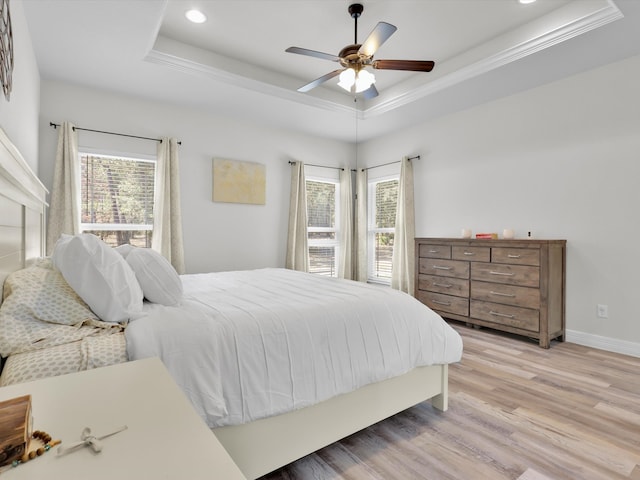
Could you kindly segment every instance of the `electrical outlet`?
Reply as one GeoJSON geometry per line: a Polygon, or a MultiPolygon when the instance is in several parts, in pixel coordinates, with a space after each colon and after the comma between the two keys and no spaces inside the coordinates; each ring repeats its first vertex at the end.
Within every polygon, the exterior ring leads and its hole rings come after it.
{"type": "Polygon", "coordinates": [[[603,304],[597,304],[597,314],[598,318],[608,318],[608,306],[603,304]]]}

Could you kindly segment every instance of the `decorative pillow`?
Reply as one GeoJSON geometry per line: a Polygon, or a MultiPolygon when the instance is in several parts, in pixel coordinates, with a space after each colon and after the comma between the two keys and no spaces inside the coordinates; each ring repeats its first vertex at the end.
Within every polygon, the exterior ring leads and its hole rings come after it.
{"type": "Polygon", "coordinates": [[[96,316],[68,284],[59,271],[54,268],[50,259],[46,258],[38,260],[28,267],[11,273],[5,281],[5,299],[0,308],[0,355],[5,356],[16,353],[36,350],[77,341],[87,336],[97,334],[120,326],[99,321],[96,316]]]}
{"type": "Polygon", "coordinates": [[[183,294],[183,285],[176,271],[167,259],[159,253],[151,249],[145,248],[132,248],[126,259],[127,263],[131,266],[142,289],[145,298],[152,303],[158,303],[163,305],[172,306],[179,303],[183,294]]]}
{"type": "Polygon", "coordinates": [[[75,325],[89,319],[98,320],[87,304],[81,299],[66,281],[59,271],[54,268],[50,258],[44,258],[37,261],[29,267],[14,272],[5,280],[5,299],[13,294],[13,301],[18,302],[35,318],[46,322],[67,325],[75,325]]]}
{"type": "Polygon", "coordinates": [[[64,236],[59,239],[54,248],[52,259],[54,264],[60,271],[68,283],[76,292],[102,320],[109,322],[123,322],[136,317],[142,313],[143,294],[134,273],[123,257],[93,234],[79,234],[74,236],[64,236]]]}

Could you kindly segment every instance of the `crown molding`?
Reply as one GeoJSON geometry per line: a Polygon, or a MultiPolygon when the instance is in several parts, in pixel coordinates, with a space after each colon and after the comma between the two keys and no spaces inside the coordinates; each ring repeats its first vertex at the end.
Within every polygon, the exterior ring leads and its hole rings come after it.
{"type": "MultiPolygon", "coordinates": [[[[353,115],[353,106],[301,93],[293,88],[282,87],[270,82],[258,80],[243,74],[233,72],[228,69],[213,66],[206,60],[185,58],[186,55],[163,51],[166,42],[157,42],[143,59],[148,62],[169,67],[183,73],[205,77],[221,82],[301,104],[338,113],[347,113],[353,115]]],[[[189,46],[183,46],[189,49],[195,49],[189,46]]]]}
{"type": "MultiPolygon", "coordinates": [[[[587,3],[575,1],[515,31],[509,32],[438,65],[437,74],[429,76],[429,81],[423,84],[423,77],[412,77],[383,93],[375,100],[362,103],[362,109],[356,110],[358,117],[364,119],[378,116],[453,86],[607,24],[624,16],[612,0],[599,0],[587,3]]],[[[294,85],[295,80],[278,73],[265,71],[222,56],[163,37],[158,35],[155,43],[143,60],[166,66],[187,74],[202,76],[221,82],[311,107],[336,113],[353,115],[354,109],[351,97],[322,88],[312,94],[298,93],[294,85]]]]}
{"type": "MultiPolygon", "coordinates": [[[[498,53],[449,72],[438,78],[418,87],[379,102],[375,106],[365,109],[364,118],[370,118],[385,113],[485,73],[550,47],[624,17],[623,14],[611,0],[604,0],[602,7],[590,13],[575,11],[575,20],[559,25],[553,29],[498,53]]],[[[575,9],[575,3],[569,5],[567,9],[575,9]]],[[[442,64],[441,68],[447,69],[447,64],[442,64]]],[[[494,43],[499,43],[500,39],[494,39],[494,43]]]]}

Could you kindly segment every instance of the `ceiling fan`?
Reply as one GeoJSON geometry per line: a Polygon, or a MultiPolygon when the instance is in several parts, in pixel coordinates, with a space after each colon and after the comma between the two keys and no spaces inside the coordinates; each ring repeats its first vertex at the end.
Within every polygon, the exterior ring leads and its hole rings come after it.
{"type": "Polygon", "coordinates": [[[285,52],[300,54],[337,62],[343,67],[322,76],[299,88],[299,92],[307,92],[327,81],[339,75],[340,79],[339,86],[352,93],[362,93],[365,99],[375,98],[379,93],[374,85],[375,77],[366,67],[383,70],[399,70],[423,72],[430,72],[436,64],[432,61],[404,60],[374,60],[373,56],[377,49],[398,29],[393,25],[380,21],[362,44],[357,44],[357,22],[364,9],[363,5],[357,3],[349,6],[348,11],[355,22],[354,44],[345,46],[337,56],[330,54],[298,47],[288,47],[285,52]]]}

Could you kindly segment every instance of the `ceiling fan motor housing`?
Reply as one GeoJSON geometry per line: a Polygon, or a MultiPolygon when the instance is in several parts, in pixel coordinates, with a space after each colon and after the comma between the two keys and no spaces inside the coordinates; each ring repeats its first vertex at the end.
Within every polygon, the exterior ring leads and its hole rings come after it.
{"type": "Polygon", "coordinates": [[[360,44],[353,44],[345,47],[340,51],[338,55],[340,58],[339,63],[345,68],[353,68],[357,71],[363,67],[367,58],[359,53],[359,50],[361,46],[360,44]]]}

